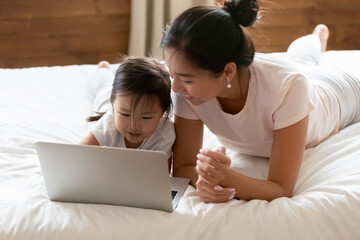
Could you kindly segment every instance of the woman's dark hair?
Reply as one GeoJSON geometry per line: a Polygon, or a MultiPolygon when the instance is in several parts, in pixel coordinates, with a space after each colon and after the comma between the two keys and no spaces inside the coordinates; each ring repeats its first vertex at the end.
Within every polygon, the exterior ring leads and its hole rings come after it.
{"type": "MultiPolygon", "coordinates": [[[[172,102],[171,99],[171,83],[169,74],[164,65],[152,58],[142,57],[126,57],[118,68],[115,75],[110,99],[112,105],[117,95],[125,95],[130,94],[134,95],[133,101],[133,105],[135,108],[141,98],[145,97],[147,102],[157,98],[158,98],[162,108],[166,116],[170,114],[172,102]]],[[[88,118],[88,121],[94,121],[99,120],[104,113],[98,113],[98,116],[93,116],[88,118]]]]}
{"type": "Polygon", "coordinates": [[[174,48],[183,54],[187,60],[199,67],[210,71],[216,75],[222,74],[226,64],[230,62],[234,62],[239,70],[243,66],[247,66],[251,64],[253,60],[255,52],[254,44],[244,31],[242,27],[248,27],[255,23],[259,8],[256,0],[233,0],[224,3],[224,7],[214,6],[199,6],[188,9],[178,16],[166,29],[160,44],[162,48],[174,48]]]}

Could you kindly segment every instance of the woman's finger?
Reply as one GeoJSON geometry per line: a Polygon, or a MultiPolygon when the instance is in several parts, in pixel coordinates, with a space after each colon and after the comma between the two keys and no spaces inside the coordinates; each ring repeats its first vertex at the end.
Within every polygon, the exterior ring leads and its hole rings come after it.
{"type": "Polygon", "coordinates": [[[210,157],[215,159],[221,163],[225,164],[230,165],[231,161],[229,157],[225,154],[221,152],[217,151],[210,150],[206,149],[201,149],[200,152],[202,154],[205,156],[210,157]]]}
{"type": "Polygon", "coordinates": [[[202,162],[207,164],[207,165],[211,166],[216,169],[220,169],[224,167],[225,164],[212,157],[207,156],[200,153],[198,154],[197,155],[197,159],[202,161],[202,162]]]}
{"type": "Polygon", "coordinates": [[[229,171],[229,167],[224,164],[217,162],[214,160],[212,160],[207,157],[203,157],[203,155],[199,154],[197,154],[202,156],[198,156],[197,165],[200,170],[199,174],[202,175],[209,184],[217,184],[223,180],[227,175],[229,171]]]}
{"type": "Polygon", "coordinates": [[[211,185],[217,184],[216,179],[208,173],[203,170],[199,165],[202,165],[200,164],[196,166],[196,170],[199,175],[200,176],[202,177],[204,181],[211,185]]]}
{"type": "Polygon", "coordinates": [[[235,190],[231,188],[223,188],[219,186],[211,186],[209,185],[201,179],[197,182],[197,192],[199,196],[201,201],[206,202],[225,202],[229,200],[234,198],[235,194],[235,190]],[[217,187],[218,190],[215,190],[215,187],[217,187]]]}
{"type": "Polygon", "coordinates": [[[199,168],[203,171],[210,176],[215,176],[217,169],[215,167],[203,162],[204,161],[199,160],[198,159],[196,163],[199,168]]]}

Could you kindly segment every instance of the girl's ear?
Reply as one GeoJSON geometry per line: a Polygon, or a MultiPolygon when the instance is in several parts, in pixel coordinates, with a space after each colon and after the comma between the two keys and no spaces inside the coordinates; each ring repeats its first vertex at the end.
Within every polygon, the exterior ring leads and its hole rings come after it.
{"type": "Polygon", "coordinates": [[[230,62],[226,64],[224,68],[224,72],[226,76],[227,77],[231,80],[233,79],[237,71],[237,68],[235,63],[234,62],[230,62]]]}

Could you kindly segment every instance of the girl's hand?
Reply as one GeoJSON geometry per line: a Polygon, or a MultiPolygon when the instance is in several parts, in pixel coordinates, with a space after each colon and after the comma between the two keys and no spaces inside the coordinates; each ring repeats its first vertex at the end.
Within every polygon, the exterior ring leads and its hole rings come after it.
{"type": "Polygon", "coordinates": [[[197,181],[196,184],[196,190],[199,197],[202,202],[209,203],[215,203],[226,202],[234,198],[235,194],[235,189],[231,188],[223,188],[217,185],[213,186],[214,185],[210,185],[205,181],[203,180],[201,176],[199,176],[197,181]]]}
{"type": "Polygon", "coordinates": [[[214,186],[218,184],[225,178],[228,173],[230,169],[231,160],[226,154],[226,150],[224,147],[220,147],[215,150],[217,151],[207,150],[200,150],[200,152],[197,156],[198,159],[196,169],[198,174],[202,181],[204,181],[208,184],[214,186]]]}

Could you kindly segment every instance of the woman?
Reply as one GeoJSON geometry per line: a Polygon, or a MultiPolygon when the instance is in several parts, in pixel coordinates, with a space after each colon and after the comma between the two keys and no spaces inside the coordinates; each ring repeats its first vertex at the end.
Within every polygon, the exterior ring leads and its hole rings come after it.
{"type": "Polygon", "coordinates": [[[289,55],[298,60],[302,61],[304,65],[295,64],[266,55],[255,55],[254,45],[243,29],[253,24],[257,20],[258,6],[255,0],[227,1],[223,8],[210,6],[194,7],[180,14],[166,30],[161,43],[173,82],[172,88],[175,113],[175,121],[176,139],[174,147],[174,175],[190,178],[201,200],[205,202],[224,202],[235,197],[241,199],[262,199],[270,201],[280,197],[291,197],[302,161],[305,149],[315,146],[342,128],[360,120],[360,78],[340,71],[325,71],[320,68],[304,70],[306,65],[317,63],[321,50],[325,50],[328,33],[326,26],[320,25],[315,29],[314,33],[296,41],[289,48],[289,55]],[[230,169],[231,159],[227,156],[225,147],[240,153],[269,158],[269,170],[267,180],[251,178],[230,169]],[[202,148],[203,126],[204,124],[213,132],[224,146],[214,151],[202,148]],[[307,50],[305,55],[299,48],[307,50]]]}

